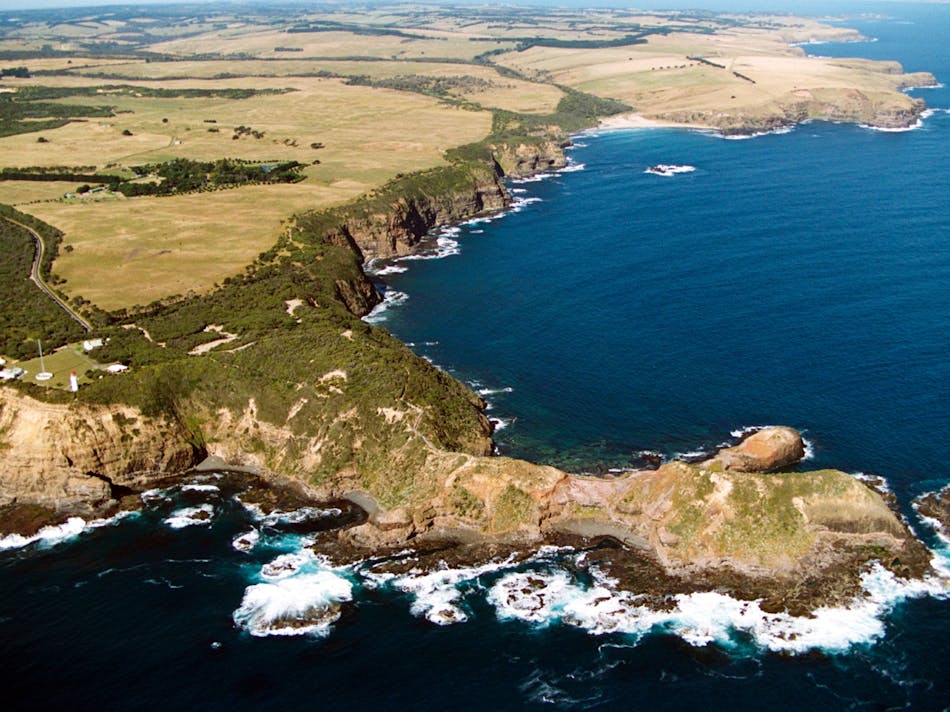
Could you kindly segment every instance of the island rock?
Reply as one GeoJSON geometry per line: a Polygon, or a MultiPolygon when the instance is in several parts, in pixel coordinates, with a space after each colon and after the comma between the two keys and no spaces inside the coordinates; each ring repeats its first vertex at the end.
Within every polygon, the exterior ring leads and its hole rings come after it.
{"type": "Polygon", "coordinates": [[[789,427],[768,427],[757,431],[747,437],[737,446],[721,450],[706,466],[713,468],[718,464],[722,469],[746,472],[767,472],[798,463],[804,456],[804,444],[801,434],[789,427]]]}

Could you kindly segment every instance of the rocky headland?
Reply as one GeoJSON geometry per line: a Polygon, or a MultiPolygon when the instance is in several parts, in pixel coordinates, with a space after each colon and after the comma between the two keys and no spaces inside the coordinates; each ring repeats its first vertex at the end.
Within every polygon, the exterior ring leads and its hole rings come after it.
{"type": "Polygon", "coordinates": [[[321,483],[306,474],[319,469],[319,441],[301,442],[291,429],[259,422],[250,410],[236,420],[220,412],[203,447],[195,447],[191,433],[176,424],[142,415],[131,408],[54,406],[6,391],[2,393],[5,458],[3,484],[4,531],[28,536],[44,525],[63,521],[69,516],[99,517],[136,505],[136,494],[167,481],[169,474],[191,469],[210,454],[209,467],[236,468],[255,473],[253,493],[241,499],[287,509],[343,499],[365,512],[345,528],[323,533],[317,546],[339,560],[391,555],[410,546],[433,563],[485,559],[554,543],[590,549],[590,558],[626,586],[661,596],[709,588],[767,600],[775,607],[802,610],[820,603],[839,602],[856,594],[862,565],[876,559],[901,576],[918,577],[929,571],[929,554],[880,494],[844,472],[790,472],[803,455],[801,436],[791,428],[765,428],[702,463],[668,462],[653,470],[634,471],[608,477],[573,475],[553,468],[485,454],[489,440],[474,438],[467,452],[446,452],[420,434],[412,411],[381,410],[379,417],[405,434],[406,452],[392,452],[394,470],[413,451],[416,463],[403,492],[393,493],[393,482],[372,482],[351,463],[321,483]],[[252,451],[248,438],[251,432],[271,447],[271,458],[252,451]]]}
{"type": "MultiPolygon", "coordinates": [[[[842,471],[795,472],[804,451],[800,434],[789,428],[764,428],[700,464],[674,461],[609,477],[584,476],[492,454],[491,428],[482,399],[384,332],[360,320],[380,299],[360,265],[368,258],[407,254],[433,227],[505,209],[512,201],[501,179],[565,166],[561,136],[548,140],[492,147],[491,157],[474,170],[458,171],[437,190],[423,180],[397,196],[381,196],[358,209],[299,217],[280,249],[243,282],[222,288],[222,293],[269,304],[273,316],[287,325],[244,334],[242,347],[190,356],[191,336],[169,337],[169,345],[148,344],[150,360],[178,348],[181,355],[134,370],[118,392],[98,383],[62,403],[41,402],[21,389],[0,388],[0,446],[7,452],[0,470],[0,533],[28,534],[70,516],[102,517],[140,501],[136,494],[211,457],[211,466],[247,471],[264,484],[255,490],[289,492],[297,504],[347,500],[364,512],[340,529],[322,533],[317,546],[339,559],[389,556],[410,546],[435,566],[448,557],[467,562],[559,542],[591,550],[589,556],[623,584],[663,596],[673,592],[716,589],[765,600],[776,609],[802,610],[855,596],[864,564],[876,559],[900,576],[917,577],[929,572],[929,553],[877,491],[842,471]]],[[[173,322],[198,302],[185,302],[159,317],[173,322]]],[[[242,331],[224,315],[215,319],[233,333],[242,331]]],[[[114,339],[133,337],[121,328],[114,339]]]]}

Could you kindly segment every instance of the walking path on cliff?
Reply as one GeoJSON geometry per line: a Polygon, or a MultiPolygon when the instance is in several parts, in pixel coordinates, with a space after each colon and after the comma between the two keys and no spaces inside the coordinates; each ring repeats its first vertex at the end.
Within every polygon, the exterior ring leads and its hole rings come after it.
{"type": "Polygon", "coordinates": [[[36,244],[36,249],[31,269],[30,279],[51,299],[88,332],[92,330],[92,326],[80,315],[72,309],[69,305],[53,292],[43,279],[40,273],[40,268],[45,252],[45,244],[40,234],[25,224],[5,216],[4,220],[25,230],[31,234],[36,244]]]}

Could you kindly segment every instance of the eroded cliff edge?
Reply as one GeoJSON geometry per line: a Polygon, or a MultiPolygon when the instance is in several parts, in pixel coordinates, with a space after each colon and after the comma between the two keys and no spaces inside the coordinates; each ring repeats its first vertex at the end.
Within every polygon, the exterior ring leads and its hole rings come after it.
{"type": "Polygon", "coordinates": [[[803,580],[817,581],[829,601],[854,593],[861,564],[877,558],[902,575],[920,575],[929,567],[927,553],[879,494],[842,472],[762,474],[766,470],[787,468],[801,456],[801,443],[794,431],[769,430],[699,466],[678,462],[609,479],[575,476],[553,468],[491,455],[491,428],[479,397],[386,333],[359,320],[380,299],[360,266],[365,258],[406,253],[434,226],[505,208],[511,200],[502,183],[503,166],[528,172],[565,165],[557,140],[496,148],[480,164],[429,172],[341,210],[299,216],[280,242],[240,278],[229,281],[212,295],[155,305],[108,326],[104,356],[133,364],[121,379],[103,379],[80,391],[77,402],[42,403],[23,393],[4,389],[0,441],[11,456],[3,464],[2,506],[43,506],[54,516],[111,513],[125,489],[140,490],[156,479],[192,466],[208,454],[276,481],[294,481],[314,500],[347,498],[368,510],[369,521],[344,531],[334,544],[361,554],[451,542],[522,549],[557,540],[621,542],[604,564],[621,568],[647,561],[653,578],[667,588],[728,583],[744,596],[777,589],[771,600],[789,603],[803,580]],[[236,335],[230,344],[196,355],[193,347],[206,342],[210,323],[236,335]]]}

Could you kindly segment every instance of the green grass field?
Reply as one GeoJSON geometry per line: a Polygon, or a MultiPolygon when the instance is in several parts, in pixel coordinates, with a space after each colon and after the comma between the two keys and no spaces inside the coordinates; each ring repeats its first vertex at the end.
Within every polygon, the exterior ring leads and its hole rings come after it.
{"type": "Polygon", "coordinates": [[[53,378],[45,381],[36,380],[35,376],[42,371],[40,357],[25,361],[8,361],[7,366],[19,366],[27,371],[22,380],[42,387],[69,390],[70,371],[75,371],[80,385],[91,382],[85,375],[87,371],[104,367],[84,352],[81,344],[70,344],[59,349],[52,353],[44,355],[43,361],[46,371],[53,374],[53,378]]]}

